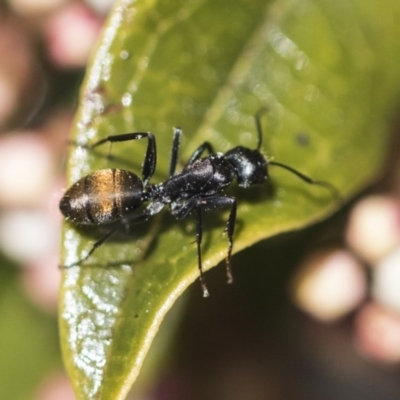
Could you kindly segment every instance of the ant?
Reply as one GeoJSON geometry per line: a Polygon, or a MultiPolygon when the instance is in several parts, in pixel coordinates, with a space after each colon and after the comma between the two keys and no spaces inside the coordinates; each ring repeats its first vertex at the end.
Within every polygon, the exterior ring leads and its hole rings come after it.
{"type": "Polygon", "coordinates": [[[176,169],[182,134],[181,128],[174,128],[168,179],[158,184],[151,184],[150,181],[155,171],[157,154],[155,136],[149,132],[137,132],[109,136],[85,147],[91,150],[103,144],[143,139],[148,139],[147,148],[142,168],[142,179],[132,172],[121,169],[103,169],[95,171],[80,179],[67,190],[60,202],[60,210],[66,218],[79,225],[96,225],[111,224],[110,229],[93,246],[86,256],[67,267],[79,265],[90,257],[90,255],[121,227],[145,221],[162,210],[168,204],[171,212],[176,219],[184,219],[194,212],[196,220],[196,238],[198,266],[203,297],[209,296],[202,266],[202,255],[201,248],[203,229],[202,214],[207,211],[224,208],[231,208],[225,230],[228,241],[226,261],[226,271],[228,284],[233,281],[231,270],[231,257],[236,219],[237,203],[236,198],[222,193],[236,180],[240,187],[247,188],[255,184],[264,183],[268,178],[268,166],[276,166],[288,170],[308,184],[321,186],[329,189],[334,196],[338,197],[338,190],[329,182],[313,179],[285,164],[268,159],[261,153],[262,139],[261,117],[265,110],[263,109],[255,114],[255,121],[258,141],[255,149],[238,146],[224,153],[215,152],[210,142],[204,142],[194,151],[181,172],[176,173],[176,169]],[[148,203],[146,207],[140,211],[136,212],[144,203],[148,203]]]}

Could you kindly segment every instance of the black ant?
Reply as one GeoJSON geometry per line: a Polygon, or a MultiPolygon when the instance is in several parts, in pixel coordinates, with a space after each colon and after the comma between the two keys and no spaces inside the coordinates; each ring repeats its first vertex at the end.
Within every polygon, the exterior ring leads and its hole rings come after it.
{"type": "Polygon", "coordinates": [[[91,150],[105,143],[111,143],[142,139],[148,139],[147,149],[142,168],[142,179],[130,171],[119,169],[104,169],[98,170],[80,179],[67,190],[60,202],[60,210],[65,217],[80,225],[95,225],[112,224],[108,232],[96,242],[86,256],[68,267],[79,265],[83,262],[114,233],[123,226],[145,221],[162,210],[168,204],[171,212],[176,219],[184,219],[194,212],[196,219],[196,235],[198,266],[203,297],[209,296],[202,267],[201,248],[203,228],[202,216],[203,212],[222,208],[231,208],[225,230],[228,240],[228,246],[226,260],[226,270],[228,283],[232,283],[231,264],[231,256],[236,218],[237,198],[223,194],[224,190],[236,180],[240,187],[247,188],[252,185],[264,183],[268,177],[268,166],[273,165],[288,170],[308,184],[323,186],[331,191],[336,198],[338,194],[337,189],[328,182],[313,179],[287,165],[267,159],[260,151],[262,145],[261,110],[256,114],[255,119],[258,142],[254,150],[239,145],[225,153],[215,152],[210,142],[205,142],[194,151],[181,172],[175,173],[182,134],[181,128],[174,128],[172,151],[170,159],[169,176],[164,182],[157,184],[149,183],[156,169],[156,141],[154,135],[148,132],[138,132],[109,136],[85,147],[91,150]],[[145,202],[149,203],[141,212],[135,212],[145,202]],[[203,158],[204,152],[209,154],[203,158]]]}

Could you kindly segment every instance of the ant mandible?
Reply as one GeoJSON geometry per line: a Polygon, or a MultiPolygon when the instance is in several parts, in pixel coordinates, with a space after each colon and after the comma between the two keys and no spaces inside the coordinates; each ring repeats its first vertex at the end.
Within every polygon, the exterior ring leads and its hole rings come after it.
{"type": "Polygon", "coordinates": [[[105,143],[110,143],[144,139],[148,141],[146,153],[142,167],[142,179],[132,172],[121,169],[103,169],[95,171],[80,179],[67,190],[60,202],[60,210],[66,218],[79,225],[96,225],[111,224],[110,228],[93,246],[86,256],[67,267],[79,265],[90,257],[90,255],[121,227],[145,221],[162,210],[168,204],[171,212],[176,219],[184,219],[194,212],[196,219],[196,238],[199,275],[204,298],[209,296],[202,266],[202,255],[201,248],[203,228],[202,216],[203,212],[224,208],[231,208],[225,230],[228,240],[228,246],[226,260],[227,283],[232,283],[231,258],[236,217],[237,203],[236,198],[222,194],[226,188],[232,184],[235,179],[240,187],[247,188],[252,185],[264,183],[268,177],[268,166],[273,165],[285,169],[294,174],[308,184],[322,186],[330,190],[334,196],[338,196],[338,190],[329,182],[313,179],[285,164],[268,159],[261,153],[262,139],[261,117],[265,110],[261,109],[255,116],[258,143],[255,149],[238,146],[225,153],[215,152],[210,142],[205,142],[194,151],[181,172],[175,173],[182,134],[181,128],[174,128],[174,131],[168,178],[159,184],[151,184],[150,181],[155,171],[157,154],[155,136],[149,132],[138,132],[109,136],[85,147],[91,150],[105,143]],[[149,203],[141,212],[135,212],[145,202],[149,203]]]}

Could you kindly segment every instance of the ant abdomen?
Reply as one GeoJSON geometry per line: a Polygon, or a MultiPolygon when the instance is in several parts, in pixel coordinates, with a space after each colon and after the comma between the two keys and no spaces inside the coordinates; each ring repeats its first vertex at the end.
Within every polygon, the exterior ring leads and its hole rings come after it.
{"type": "Polygon", "coordinates": [[[94,172],[84,177],[79,180],[67,190],[60,202],[60,210],[65,217],[77,224],[84,225],[95,225],[111,223],[119,220],[124,216],[131,213],[139,207],[142,203],[143,185],[141,179],[135,174],[126,170],[116,169],[102,169],[94,172]]]}

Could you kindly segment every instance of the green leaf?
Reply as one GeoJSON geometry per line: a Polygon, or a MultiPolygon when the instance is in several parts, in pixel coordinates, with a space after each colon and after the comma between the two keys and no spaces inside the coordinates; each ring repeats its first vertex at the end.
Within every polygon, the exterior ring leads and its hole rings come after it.
{"type": "MultiPolygon", "coordinates": [[[[254,148],[257,140],[253,116],[262,106],[270,109],[263,122],[264,148],[267,155],[300,170],[313,178],[326,180],[337,186],[345,197],[352,195],[375,176],[383,159],[388,137],[387,121],[394,111],[394,101],[399,92],[399,30],[400,4],[395,0],[336,0],[275,0],[200,0],[165,2],[124,0],[117,4],[109,20],[83,86],[73,137],[79,143],[89,143],[109,135],[135,131],[152,131],[156,134],[158,153],[157,172],[152,182],[161,182],[167,175],[173,126],[182,126],[184,133],[181,160],[187,159],[196,147],[207,139],[222,153],[239,144],[254,148]]],[[[146,354],[164,316],[180,295],[198,276],[193,220],[175,221],[166,212],[143,226],[134,227],[134,236],[128,240],[109,241],[96,251],[84,265],[65,270],[61,293],[60,318],[63,353],[78,399],[123,399],[137,376],[146,354]]],[[[231,193],[238,198],[238,224],[234,239],[234,252],[277,233],[301,227],[331,214],[338,204],[324,188],[308,185],[287,171],[271,166],[272,191],[267,186],[246,190],[232,189],[231,193]]],[[[128,161],[121,163],[108,161],[97,152],[90,152],[80,147],[71,148],[68,170],[70,184],[96,169],[117,166],[129,169],[140,175],[145,142],[113,144],[112,154],[128,161]]],[[[228,213],[211,213],[205,224],[203,252],[204,268],[209,269],[225,257],[227,243],[222,234],[228,213]]],[[[67,266],[84,256],[93,244],[94,236],[65,224],[63,261],[67,266]]]]}

